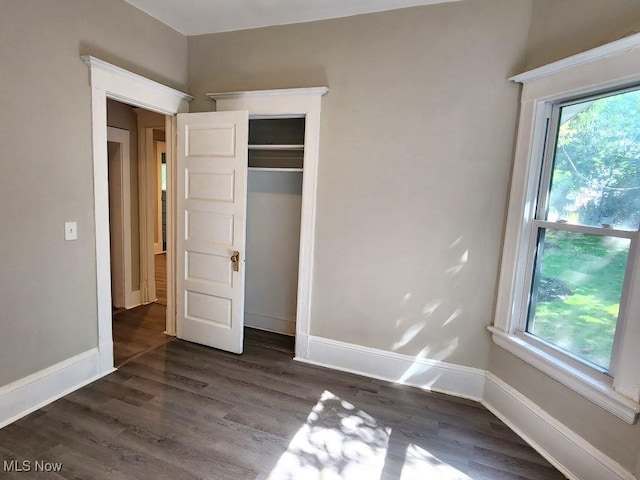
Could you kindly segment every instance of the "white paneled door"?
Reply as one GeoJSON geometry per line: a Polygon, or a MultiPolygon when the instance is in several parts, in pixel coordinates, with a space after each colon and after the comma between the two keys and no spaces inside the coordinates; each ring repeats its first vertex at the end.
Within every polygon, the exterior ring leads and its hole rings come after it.
{"type": "Polygon", "coordinates": [[[236,353],[242,353],[244,314],[244,254],[245,250],[247,169],[248,111],[177,114],[177,121],[177,213],[177,334],[179,338],[236,353]]]}

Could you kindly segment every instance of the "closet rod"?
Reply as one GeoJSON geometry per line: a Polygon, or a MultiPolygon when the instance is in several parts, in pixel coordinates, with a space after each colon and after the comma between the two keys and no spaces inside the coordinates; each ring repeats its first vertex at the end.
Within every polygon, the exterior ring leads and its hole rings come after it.
{"type": "Polygon", "coordinates": [[[249,172],[250,171],[271,172],[303,172],[303,168],[289,168],[267,167],[248,167],[249,172]]]}
{"type": "Polygon", "coordinates": [[[304,150],[304,145],[300,144],[301,145],[287,144],[283,145],[263,144],[258,145],[256,144],[251,144],[247,146],[249,150],[304,150]]]}

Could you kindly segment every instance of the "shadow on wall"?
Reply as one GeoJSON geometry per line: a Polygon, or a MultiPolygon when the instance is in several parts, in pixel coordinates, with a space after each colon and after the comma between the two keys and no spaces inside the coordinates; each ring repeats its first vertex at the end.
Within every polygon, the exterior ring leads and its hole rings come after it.
{"type": "MultiPolygon", "coordinates": [[[[425,338],[418,335],[425,329],[446,329],[452,332],[459,332],[461,327],[455,325],[465,312],[462,304],[446,305],[443,299],[434,298],[423,304],[419,314],[398,318],[395,323],[395,327],[401,336],[391,346],[392,352],[397,352],[413,342],[421,342],[425,338]]],[[[440,375],[434,372],[430,374],[431,367],[428,362],[443,362],[454,353],[459,346],[459,335],[456,333],[443,340],[442,332],[438,332],[439,344],[437,348],[432,344],[426,345],[416,354],[414,364],[396,381],[400,383],[418,384],[427,389],[436,383],[440,375]]],[[[469,260],[469,251],[463,244],[463,237],[460,236],[449,244],[448,249],[458,259],[456,263],[447,268],[442,275],[446,288],[455,291],[457,284],[457,277],[462,275],[469,260]]],[[[413,292],[407,292],[401,300],[402,305],[408,310],[415,310],[415,306],[408,308],[414,299],[413,292]]]]}

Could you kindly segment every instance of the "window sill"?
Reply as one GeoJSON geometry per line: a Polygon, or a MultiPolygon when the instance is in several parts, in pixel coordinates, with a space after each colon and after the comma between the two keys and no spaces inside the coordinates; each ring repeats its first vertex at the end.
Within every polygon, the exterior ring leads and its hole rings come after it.
{"type": "Polygon", "coordinates": [[[495,327],[489,325],[488,329],[492,332],[493,340],[496,344],[594,403],[629,424],[634,424],[640,412],[640,404],[639,404],[615,391],[609,383],[593,378],[544,351],[532,345],[516,335],[506,333],[495,327]]]}

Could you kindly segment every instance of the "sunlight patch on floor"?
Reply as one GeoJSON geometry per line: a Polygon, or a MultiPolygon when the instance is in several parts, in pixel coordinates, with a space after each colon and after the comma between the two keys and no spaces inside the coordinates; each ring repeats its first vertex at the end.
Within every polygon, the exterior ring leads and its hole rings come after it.
{"type": "Polygon", "coordinates": [[[424,449],[411,443],[407,449],[404,463],[399,480],[472,480],[470,477],[451,466],[441,461],[424,449]]]}
{"type": "Polygon", "coordinates": [[[384,462],[390,429],[379,426],[374,418],[362,411],[358,410],[351,404],[342,400],[326,390],[308,417],[306,422],[296,434],[268,478],[270,480],[303,480],[320,479],[324,480],[371,479],[379,478],[384,462]]]}
{"type": "Polygon", "coordinates": [[[268,477],[268,480],[375,480],[380,479],[409,480],[471,480],[469,477],[447,464],[440,461],[423,448],[413,444],[408,444],[402,460],[394,456],[387,458],[389,444],[392,439],[392,429],[377,422],[375,418],[346,401],[342,400],[331,392],[325,391],[309,415],[306,422],[298,431],[268,477]],[[385,470],[389,465],[402,461],[402,469],[394,474],[385,470]]]}

